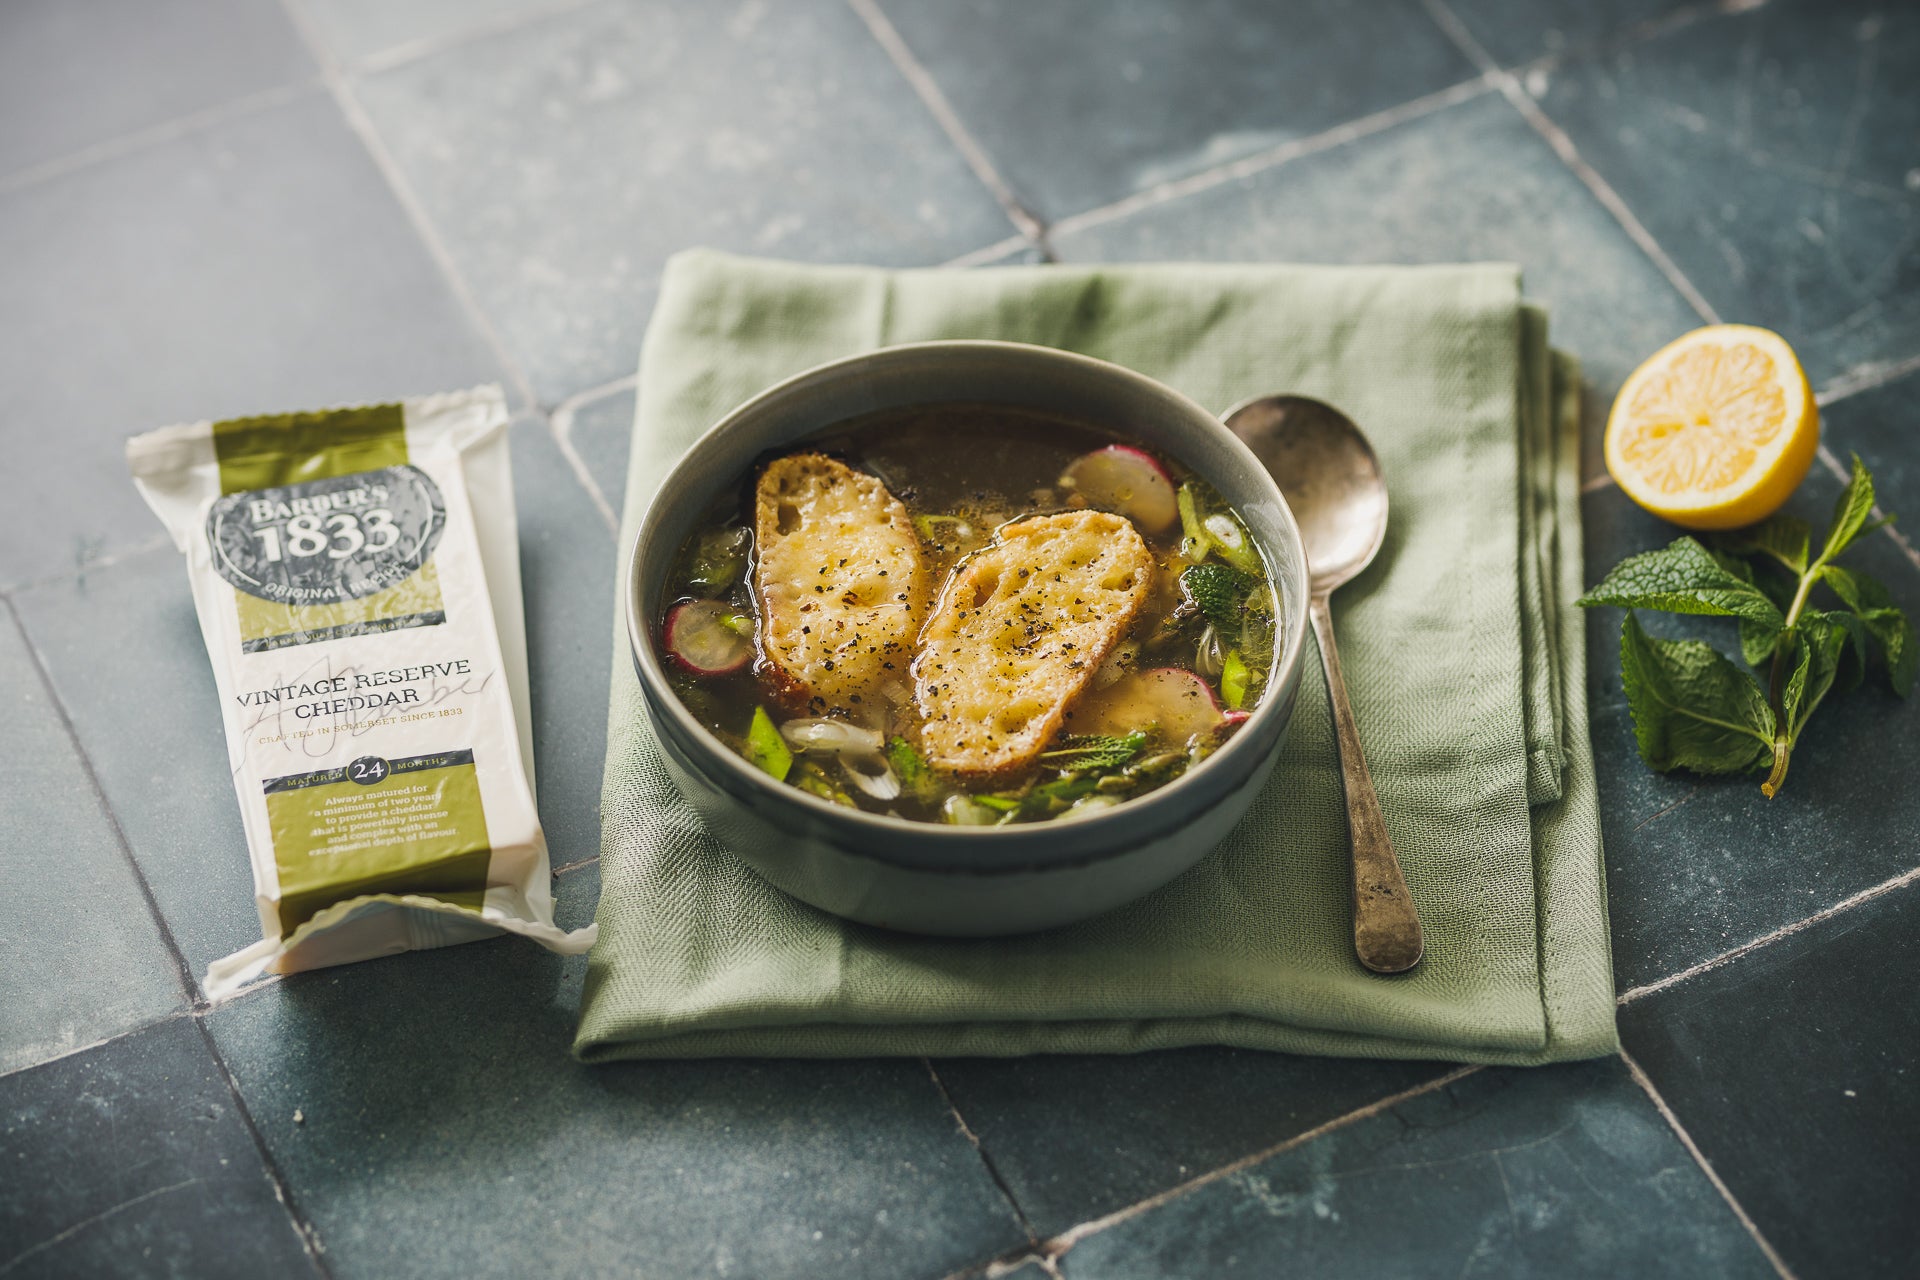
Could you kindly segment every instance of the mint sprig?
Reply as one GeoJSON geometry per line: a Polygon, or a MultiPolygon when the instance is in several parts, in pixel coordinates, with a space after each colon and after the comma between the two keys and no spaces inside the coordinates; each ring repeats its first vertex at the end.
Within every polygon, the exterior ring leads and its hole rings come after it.
{"type": "Polygon", "coordinates": [[[1859,685],[1872,653],[1879,653],[1890,687],[1903,698],[1913,687],[1920,651],[1913,626],[1882,585],[1862,572],[1833,563],[1866,533],[1893,518],[1871,523],[1875,495],[1870,475],[1857,456],[1819,554],[1810,558],[1812,530],[1806,521],[1786,514],[1716,538],[1712,547],[1682,536],[1664,549],[1628,557],[1576,603],[1583,606],[1612,605],[1628,608],[1621,639],[1622,674],[1642,759],[1659,772],[1682,768],[1705,774],[1728,774],[1767,768],[1762,790],[1770,798],[1783,786],[1793,752],[1812,715],[1829,693],[1859,685]],[[1657,639],[1643,629],[1634,609],[1737,619],[1742,655],[1751,666],[1768,671],[1765,686],[1706,643],[1657,639]],[[1829,590],[1841,607],[1829,610],[1812,605],[1816,586],[1829,590]]]}

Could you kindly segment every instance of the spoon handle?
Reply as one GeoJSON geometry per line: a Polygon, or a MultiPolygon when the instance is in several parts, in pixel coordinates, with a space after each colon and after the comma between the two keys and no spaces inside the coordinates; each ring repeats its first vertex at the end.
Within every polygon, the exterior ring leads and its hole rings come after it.
{"type": "Polygon", "coordinates": [[[1424,946],[1422,929],[1381,812],[1346,691],[1334,637],[1328,594],[1314,594],[1310,600],[1310,613],[1325,668],[1341,764],[1352,848],[1354,940],[1357,957],[1366,968],[1381,973],[1399,973],[1413,967],[1422,957],[1424,946]]]}

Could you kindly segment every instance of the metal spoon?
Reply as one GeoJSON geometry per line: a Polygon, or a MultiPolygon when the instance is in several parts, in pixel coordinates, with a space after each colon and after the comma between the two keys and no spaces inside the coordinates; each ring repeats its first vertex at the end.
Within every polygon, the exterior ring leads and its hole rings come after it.
{"type": "Polygon", "coordinates": [[[1357,956],[1365,967],[1380,973],[1401,973],[1419,963],[1424,947],[1422,930],[1379,807],[1343,680],[1332,627],[1329,595],[1368,566],[1383,542],[1387,519],[1387,491],[1376,455],[1356,424],[1332,406],[1306,397],[1281,395],[1248,400],[1228,413],[1225,424],[1249,446],[1277,481],[1302,532],[1310,578],[1309,612],[1325,668],[1342,769],[1352,847],[1354,939],[1357,956]]]}

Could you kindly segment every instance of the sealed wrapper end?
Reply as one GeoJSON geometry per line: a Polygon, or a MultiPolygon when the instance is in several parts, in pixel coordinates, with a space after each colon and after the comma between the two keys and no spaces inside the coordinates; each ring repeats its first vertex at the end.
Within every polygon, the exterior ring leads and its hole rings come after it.
{"type": "Polygon", "coordinates": [[[209,967],[205,992],[216,1001],[263,972],[291,972],[515,932],[563,954],[586,951],[596,927],[566,933],[554,924],[548,851],[534,804],[526,651],[504,400],[496,387],[390,404],[170,427],[131,439],[126,452],[137,484],[184,554],[222,705],[232,770],[250,852],[263,940],[209,967]]]}

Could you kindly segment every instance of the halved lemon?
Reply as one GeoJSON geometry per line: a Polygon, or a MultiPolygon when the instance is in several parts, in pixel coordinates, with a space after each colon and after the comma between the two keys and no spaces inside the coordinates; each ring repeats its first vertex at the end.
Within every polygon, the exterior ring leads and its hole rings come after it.
{"type": "Polygon", "coordinates": [[[1715,325],[1690,332],[1661,349],[1630,375],[1613,404],[1605,435],[1605,462],[1610,473],[1630,498],[1651,512],[1681,526],[1705,530],[1737,527],[1765,518],[1781,506],[1803,479],[1819,446],[1819,416],[1813,393],[1796,355],[1784,339],[1769,330],[1740,325],[1715,325]]]}

